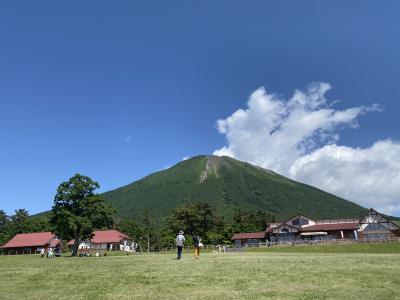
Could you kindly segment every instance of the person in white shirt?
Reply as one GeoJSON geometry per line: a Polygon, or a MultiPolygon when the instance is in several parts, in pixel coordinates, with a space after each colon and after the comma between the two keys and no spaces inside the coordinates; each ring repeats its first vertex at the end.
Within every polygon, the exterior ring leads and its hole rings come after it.
{"type": "Polygon", "coordinates": [[[53,249],[51,248],[49,248],[48,253],[48,258],[53,258],[54,257],[53,254],[53,249]]]}

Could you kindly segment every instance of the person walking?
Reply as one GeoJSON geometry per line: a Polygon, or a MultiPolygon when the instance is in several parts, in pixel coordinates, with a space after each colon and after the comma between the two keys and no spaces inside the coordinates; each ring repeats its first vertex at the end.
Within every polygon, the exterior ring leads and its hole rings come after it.
{"type": "Polygon", "coordinates": [[[177,258],[178,260],[181,259],[182,255],[182,252],[185,241],[184,232],[181,230],[177,236],[176,238],[177,254],[177,258]]]}
{"type": "Polygon", "coordinates": [[[199,259],[200,252],[201,240],[201,239],[198,235],[194,234],[193,235],[193,243],[195,251],[195,259],[199,259]]]}

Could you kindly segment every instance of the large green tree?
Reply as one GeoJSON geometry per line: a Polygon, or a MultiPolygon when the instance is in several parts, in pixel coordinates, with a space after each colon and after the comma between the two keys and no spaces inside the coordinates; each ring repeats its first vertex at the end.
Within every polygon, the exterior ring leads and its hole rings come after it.
{"type": "Polygon", "coordinates": [[[138,223],[131,219],[127,220],[120,220],[116,225],[116,227],[119,231],[124,233],[136,240],[138,240],[143,236],[143,232],[141,228],[138,223]]]}
{"type": "Polygon", "coordinates": [[[195,233],[200,235],[203,239],[203,240],[207,240],[207,235],[210,231],[214,231],[220,228],[217,227],[223,227],[220,220],[218,220],[215,209],[208,204],[201,202],[195,203],[188,203],[173,210],[167,222],[169,228],[171,232],[176,233],[180,230],[182,230],[186,233],[191,235],[195,233]]]}
{"type": "Polygon", "coordinates": [[[153,218],[149,210],[147,209],[146,209],[143,214],[143,218],[142,222],[143,226],[143,232],[147,241],[147,251],[149,254],[150,250],[150,241],[153,236],[154,230],[154,223],[153,218]]]}
{"type": "Polygon", "coordinates": [[[269,223],[275,221],[275,218],[273,214],[259,210],[260,211],[255,211],[243,209],[236,209],[233,218],[232,231],[236,233],[241,232],[252,232],[265,230],[269,223]]]}
{"type": "Polygon", "coordinates": [[[214,228],[217,222],[216,217],[216,212],[215,208],[213,208],[207,203],[201,202],[199,202],[195,204],[197,211],[200,227],[198,231],[198,234],[200,234],[205,237],[208,231],[209,231],[214,228]]]}
{"type": "Polygon", "coordinates": [[[11,233],[11,229],[10,225],[11,221],[9,217],[5,212],[4,210],[0,210],[0,245],[2,245],[7,242],[10,237],[11,233]]]}
{"type": "Polygon", "coordinates": [[[16,212],[15,213],[11,218],[14,234],[30,232],[31,223],[29,219],[29,213],[27,210],[23,209],[19,209],[14,211],[16,212]]]}
{"type": "Polygon", "coordinates": [[[2,228],[8,223],[9,219],[9,218],[5,212],[4,210],[0,210],[0,229],[4,229],[2,228]]]}
{"type": "Polygon", "coordinates": [[[74,239],[75,241],[72,252],[72,256],[76,256],[78,251],[79,241],[90,238],[93,230],[112,227],[114,221],[115,209],[105,202],[101,195],[94,192],[99,188],[99,184],[86,176],[77,174],[65,182],[59,185],[52,210],[51,222],[54,227],[55,233],[64,239],[74,239]]]}
{"type": "Polygon", "coordinates": [[[176,233],[181,230],[188,234],[191,234],[197,231],[201,227],[200,223],[200,219],[196,205],[193,203],[186,203],[186,204],[177,208],[173,210],[167,221],[169,227],[172,231],[176,233]]]}

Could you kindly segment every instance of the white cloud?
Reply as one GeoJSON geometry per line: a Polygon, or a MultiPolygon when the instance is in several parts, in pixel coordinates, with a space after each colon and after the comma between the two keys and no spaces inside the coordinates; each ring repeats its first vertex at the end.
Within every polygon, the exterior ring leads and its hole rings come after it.
{"type": "Polygon", "coordinates": [[[291,177],[303,182],[312,184],[322,189],[356,202],[366,207],[375,207],[389,214],[400,215],[400,159],[400,144],[389,140],[377,141],[372,147],[362,149],[343,146],[331,145],[327,145],[313,152],[298,159],[293,165],[290,170],[291,177]]]}
{"type": "Polygon", "coordinates": [[[184,156],[182,159],[182,161],[184,161],[190,158],[188,157],[190,156],[184,156]]]}
{"type": "Polygon", "coordinates": [[[400,174],[400,166],[387,160],[381,161],[388,151],[394,155],[400,155],[399,144],[389,140],[378,142],[368,149],[355,149],[348,147],[340,147],[336,145],[340,137],[338,132],[345,127],[355,128],[359,126],[357,118],[364,113],[381,110],[378,105],[352,107],[344,110],[338,110],[333,107],[336,101],[329,102],[324,94],[332,88],[328,83],[313,83],[304,91],[296,90],[291,99],[285,100],[275,94],[267,93],[263,87],[256,90],[250,95],[246,109],[239,109],[226,119],[217,120],[217,128],[220,133],[226,136],[228,145],[214,152],[214,154],[231,156],[275,171],[294,179],[308,183],[338,195],[365,206],[372,206],[384,212],[400,214],[400,207],[396,198],[400,191],[400,178],[393,175],[400,174]],[[381,182],[391,182],[390,188],[381,182]],[[348,160],[343,160],[344,155],[348,160]],[[364,160],[360,161],[363,156],[364,160]]]}

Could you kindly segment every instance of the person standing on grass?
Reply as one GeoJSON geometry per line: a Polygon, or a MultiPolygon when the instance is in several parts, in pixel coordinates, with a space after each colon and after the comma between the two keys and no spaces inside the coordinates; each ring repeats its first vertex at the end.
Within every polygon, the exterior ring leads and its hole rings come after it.
{"type": "Polygon", "coordinates": [[[195,259],[199,259],[200,251],[201,238],[196,234],[193,234],[193,243],[195,251],[195,259]]]}
{"type": "Polygon", "coordinates": [[[182,252],[185,241],[184,232],[181,230],[176,238],[177,254],[177,258],[178,260],[181,259],[182,255],[182,252]]]}
{"type": "Polygon", "coordinates": [[[49,258],[53,258],[53,249],[51,248],[49,248],[47,253],[47,257],[49,258]]]}

